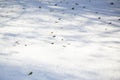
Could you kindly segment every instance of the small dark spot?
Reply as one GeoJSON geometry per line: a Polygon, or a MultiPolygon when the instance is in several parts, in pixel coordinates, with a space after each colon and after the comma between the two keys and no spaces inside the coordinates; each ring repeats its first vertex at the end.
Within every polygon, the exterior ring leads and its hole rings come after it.
{"type": "Polygon", "coordinates": [[[53,45],[55,43],[52,42],[51,44],[53,45]]]}
{"type": "Polygon", "coordinates": [[[27,75],[29,76],[33,74],[33,72],[31,72],[27,75]]]}
{"type": "Polygon", "coordinates": [[[17,40],[15,43],[19,45],[20,44],[17,40]]]}
{"type": "Polygon", "coordinates": [[[21,8],[24,9],[26,8],[21,8]]]}
{"type": "Polygon", "coordinates": [[[110,21],[108,24],[112,24],[110,21]]]}
{"type": "Polygon", "coordinates": [[[63,47],[66,47],[64,44],[63,47]]]}
{"type": "Polygon", "coordinates": [[[23,45],[26,46],[27,46],[27,44],[23,45]]]}
{"type": "Polygon", "coordinates": [[[75,5],[80,5],[77,3],[75,3],[75,5]]]}
{"type": "Polygon", "coordinates": [[[57,36],[53,35],[53,39],[54,38],[57,36]]]}
{"type": "Polygon", "coordinates": [[[57,6],[57,4],[54,5],[57,6]]]}
{"type": "Polygon", "coordinates": [[[55,23],[58,23],[56,20],[55,23]]]}
{"type": "Polygon", "coordinates": [[[38,7],[41,8],[41,6],[38,7]]]}
{"type": "Polygon", "coordinates": [[[50,33],[53,34],[53,32],[50,33]]]}
{"type": "Polygon", "coordinates": [[[86,6],[81,7],[84,8],[86,8],[86,6]]]}
{"type": "Polygon", "coordinates": [[[113,1],[112,3],[111,1],[110,5],[114,5],[113,1]]]}
{"type": "Polygon", "coordinates": [[[64,39],[61,39],[62,42],[64,39]]]}
{"type": "Polygon", "coordinates": [[[76,8],[73,7],[70,9],[74,10],[76,8]]]}
{"type": "Polygon", "coordinates": [[[119,20],[120,22],[120,19],[118,19],[119,20]]]}
{"type": "Polygon", "coordinates": [[[98,12],[94,12],[97,14],[98,14],[98,12]]]}
{"type": "Polygon", "coordinates": [[[101,17],[98,17],[98,19],[101,19],[101,17]]]}
{"type": "Polygon", "coordinates": [[[61,20],[61,18],[58,18],[58,20],[61,20]]]}

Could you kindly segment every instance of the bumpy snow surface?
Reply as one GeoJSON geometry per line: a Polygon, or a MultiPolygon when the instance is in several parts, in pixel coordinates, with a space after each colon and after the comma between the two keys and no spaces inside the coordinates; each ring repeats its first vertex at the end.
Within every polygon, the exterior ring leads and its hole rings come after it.
{"type": "Polygon", "coordinates": [[[120,80],[120,0],[0,0],[0,80],[120,80]]]}

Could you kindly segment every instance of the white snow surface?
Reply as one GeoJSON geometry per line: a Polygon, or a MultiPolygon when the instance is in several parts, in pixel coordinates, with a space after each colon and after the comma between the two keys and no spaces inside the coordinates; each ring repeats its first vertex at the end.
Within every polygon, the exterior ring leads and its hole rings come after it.
{"type": "Polygon", "coordinates": [[[0,80],[120,80],[120,0],[0,0],[0,80]],[[28,75],[31,71],[32,75],[28,75]],[[112,4],[113,1],[113,6],[112,4]]]}

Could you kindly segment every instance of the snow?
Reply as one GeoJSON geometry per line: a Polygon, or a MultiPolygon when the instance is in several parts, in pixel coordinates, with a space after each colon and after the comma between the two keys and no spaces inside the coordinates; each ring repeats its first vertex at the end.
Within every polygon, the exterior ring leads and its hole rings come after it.
{"type": "Polygon", "coordinates": [[[0,80],[120,80],[120,22],[120,0],[0,0],[0,80]],[[109,4],[114,1],[114,5],[109,4]],[[32,75],[28,75],[31,71],[32,75]]]}

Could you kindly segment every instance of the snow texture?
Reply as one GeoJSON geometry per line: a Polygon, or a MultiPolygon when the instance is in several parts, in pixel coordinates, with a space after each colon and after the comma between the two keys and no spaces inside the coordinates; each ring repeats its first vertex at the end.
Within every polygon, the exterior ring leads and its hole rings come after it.
{"type": "Polygon", "coordinates": [[[120,0],[0,0],[0,80],[120,80],[120,0]]]}

